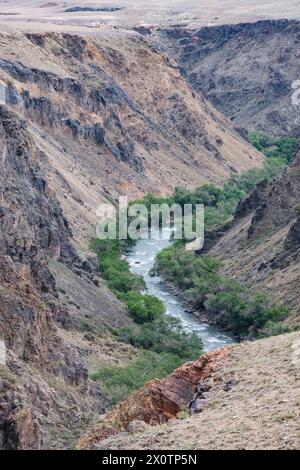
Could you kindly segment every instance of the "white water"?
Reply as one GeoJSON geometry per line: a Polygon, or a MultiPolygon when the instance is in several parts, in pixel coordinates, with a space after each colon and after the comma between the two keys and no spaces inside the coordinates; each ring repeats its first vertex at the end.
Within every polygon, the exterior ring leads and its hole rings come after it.
{"type": "MultiPolygon", "coordinates": [[[[171,292],[160,277],[152,277],[148,274],[154,264],[155,256],[162,250],[171,244],[169,240],[157,240],[147,239],[145,240],[138,240],[133,249],[127,257],[129,263],[132,271],[137,274],[143,276],[146,283],[149,294],[154,295],[163,301],[166,307],[166,314],[171,315],[180,319],[186,331],[195,331],[197,335],[201,338],[205,352],[213,350],[234,342],[234,338],[231,335],[217,327],[209,325],[199,320],[196,315],[189,313],[185,310],[184,303],[171,292]]],[[[171,229],[163,229],[164,235],[171,235],[171,229]]]]}

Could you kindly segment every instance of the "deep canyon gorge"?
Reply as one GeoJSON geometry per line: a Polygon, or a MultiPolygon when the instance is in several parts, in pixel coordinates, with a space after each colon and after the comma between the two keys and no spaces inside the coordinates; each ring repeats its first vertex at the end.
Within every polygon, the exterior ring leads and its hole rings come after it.
{"type": "MultiPolygon", "coordinates": [[[[66,11],[87,3],[30,1],[25,9],[13,0],[0,6],[0,191],[0,339],[6,347],[6,362],[0,364],[0,449],[299,449],[300,265],[300,108],[292,100],[294,82],[300,78],[298,44],[300,40],[299,5],[295,2],[279,2],[276,9],[267,1],[261,14],[253,4],[245,14],[231,1],[224,13],[217,0],[204,12],[192,1],[188,11],[178,4],[132,10],[128,2],[105,4],[105,11],[66,11]],[[126,195],[131,202],[147,200],[150,194],[159,200],[205,201],[207,212],[205,242],[201,251],[186,259],[182,246],[162,260],[169,260],[155,277],[149,275],[157,254],[171,245],[171,241],[139,240],[135,246],[123,251],[118,244],[94,246],[98,205],[104,203],[117,204],[118,197],[126,195]],[[161,304],[145,297],[152,304],[144,315],[158,314],[150,323],[137,321],[132,311],[146,289],[146,295],[158,297],[166,309],[162,314],[161,304]],[[184,329],[163,322],[172,315],[182,320],[184,329]],[[250,310],[259,304],[255,312],[266,316],[263,326],[250,310]],[[150,329],[164,339],[163,344],[153,343],[150,329]],[[286,312],[268,322],[278,305],[286,312]],[[274,302],[266,307],[254,295],[274,302]],[[247,320],[241,313],[241,301],[247,320]]],[[[88,8],[100,8],[95,1],[88,8]]]]}

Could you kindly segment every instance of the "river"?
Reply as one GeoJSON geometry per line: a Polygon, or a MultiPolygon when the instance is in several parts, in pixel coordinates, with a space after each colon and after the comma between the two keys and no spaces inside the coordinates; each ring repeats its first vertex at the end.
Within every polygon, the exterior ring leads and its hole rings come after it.
{"type": "MultiPolygon", "coordinates": [[[[211,351],[231,343],[235,342],[234,338],[230,334],[215,326],[210,325],[198,319],[196,315],[187,312],[184,304],[166,285],[160,276],[152,277],[148,274],[154,264],[155,258],[158,253],[165,248],[170,245],[169,239],[162,239],[158,240],[148,239],[143,240],[139,239],[132,250],[127,256],[131,271],[143,277],[147,286],[148,293],[157,297],[162,300],[165,305],[167,315],[171,315],[180,319],[185,330],[190,332],[194,330],[201,339],[203,344],[204,351],[211,351]]],[[[165,235],[171,235],[171,229],[163,229],[165,235]]]]}

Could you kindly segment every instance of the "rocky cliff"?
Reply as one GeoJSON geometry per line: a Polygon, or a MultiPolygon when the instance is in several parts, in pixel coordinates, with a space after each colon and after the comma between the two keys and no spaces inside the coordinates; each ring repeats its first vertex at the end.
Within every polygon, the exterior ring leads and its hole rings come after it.
{"type": "Polygon", "coordinates": [[[111,436],[126,432],[137,432],[144,429],[147,423],[153,426],[175,420],[180,413],[190,408],[192,413],[199,412],[208,402],[212,387],[212,376],[227,363],[230,347],[211,352],[206,354],[193,363],[186,364],[174,371],[170,376],[163,380],[153,380],[146,383],[144,387],[114,408],[113,411],[102,417],[102,421],[95,426],[90,427],[77,444],[78,449],[89,448],[101,448],[101,442],[111,436]]]}
{"type": "Polygon", "coordinates": [[[73,273],[79,284],[86,283],[103,305],[94,315],[94,320],[104,328],[105,316],[101,316],[101,309],[109,309],[110,325],[126,324],[126,313],[117,300],[113,302],[104,288],[95,285],[96,279],[88,262],[82,260],[73,246],[71,229],[54,194],[50,189],[40,165],[40,150],[35,146],[25,121],[4,106],[0,107],[1,176],[0,185],[1,196],[0,217],[0,337],[4,342],[7,350],[6,364],[0,366],[0,447],[12,449],[23,448],[64,447],[72,438],[72,431],[86,422],[89,416],[104,411],[106,402],[100,388],[88,380],[88,371],[83,352],[66,340],[61,332],[79,328],[80,317],[86,317],[88,310],[72,316],[72,310],[60,299],[55,278],[49,267],[50,259],[73,273]]]}
{"type": "MultiPolygon", "coordinates": [[[[192,30],[178,27],[161,29],[158,34],[157,43],[166,47],[169,53],[177,59],[188,79],[195,89],[204,93],[214,106],[231,119],[239,127],[258,132],[276,136],[291,134],[299,129],[299,107],[293,103],[292,96],[296,90],[292,88],[293,82],[299,80],[300,72],[298,57],[298,48],[300,27],[298,21],[284,20],[266,20],[253,23],[207,27],[192,30]]],[[[154,31],[151,36],[156,37],[154,31]]]]}

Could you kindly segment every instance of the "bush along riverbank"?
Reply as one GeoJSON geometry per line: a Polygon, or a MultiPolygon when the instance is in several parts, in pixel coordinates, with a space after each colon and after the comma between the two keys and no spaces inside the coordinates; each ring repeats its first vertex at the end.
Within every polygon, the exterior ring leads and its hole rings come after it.
{"type": "Polygon", "coordinates": [[[278,158],[284,160],[288,165],[292,162],[299,148],[300,144],[299,138],[291,137],[284,137],[277,139],[272,138],[265,135],[253,133],[249,133],[249,139],[253,146],[263,153],[269,158],[278,158]]]}
{"type": "Polygon", "coordinates": [[[165,311],[164,304],[157,298],[146,293],[144,279],[130,272],[129,263],[123,258],[124,242],[116,240],[104,240],[96,239],[91,242],[91,249],[97,254],[99,261],[99,268],[101,275],[106,281],[108,286],[120,300],[124,302],[133,321],[132,325],[111,332],[121,341],[132,345],[140,350],[140,354],[136,360],[123,367],[109,367],[103,368],[92,375],[92,379],[100,381],[112,405],[125,398],[130,393],[140,388],[146,381],[156,378],[162,378],[168,375],[176,368],[188,361],[197,359],[202,353],[202,342],[196,334],[185,332],[181,324],[177,319],[164,315],[165,311]]]}
{"type": "Polygon", "coordinates": [[[205,208],[205,228],[208,229],[224,223],[233,215],[240,200],[256,186],[260,182],[266,179],[269,180],[281,174],[288,164],[287,160],[281,157],[271,157],[267,159],[263,168],[255,168],[247,171],[241,174],[235,174],[231,176],[222,188],[216,186],[212,184],[206,184],[198,187],[192,190],[180,187],[176,188],[174,194],[166,198],[160,197],[150,194],[135,202],[143,204],[147,207],[149,218],[148,223],[151,224],[151,204],[166,204],[170,206],[175,203],[182,207],[186,204],[192,204],[194,208],[198,204],[204,204],[205,208]]]}
{"type": "Polygon", "coordinates": [[[159,274],[169,283],[180,292],[184,300],[204,317],[208,321],[234,333],[239,339],[261,337],[276,333],[282,333],[279,322],[285,318],[289,312],[285,306],[273,304],[264,294],[254,294],[237,282],[221,275],[219,271],[222,265],[221,261],[204,256],[200,256],[192,252],[186,252],[181,243],[175,243],[157,255],[153,274],[159,274]]]}

